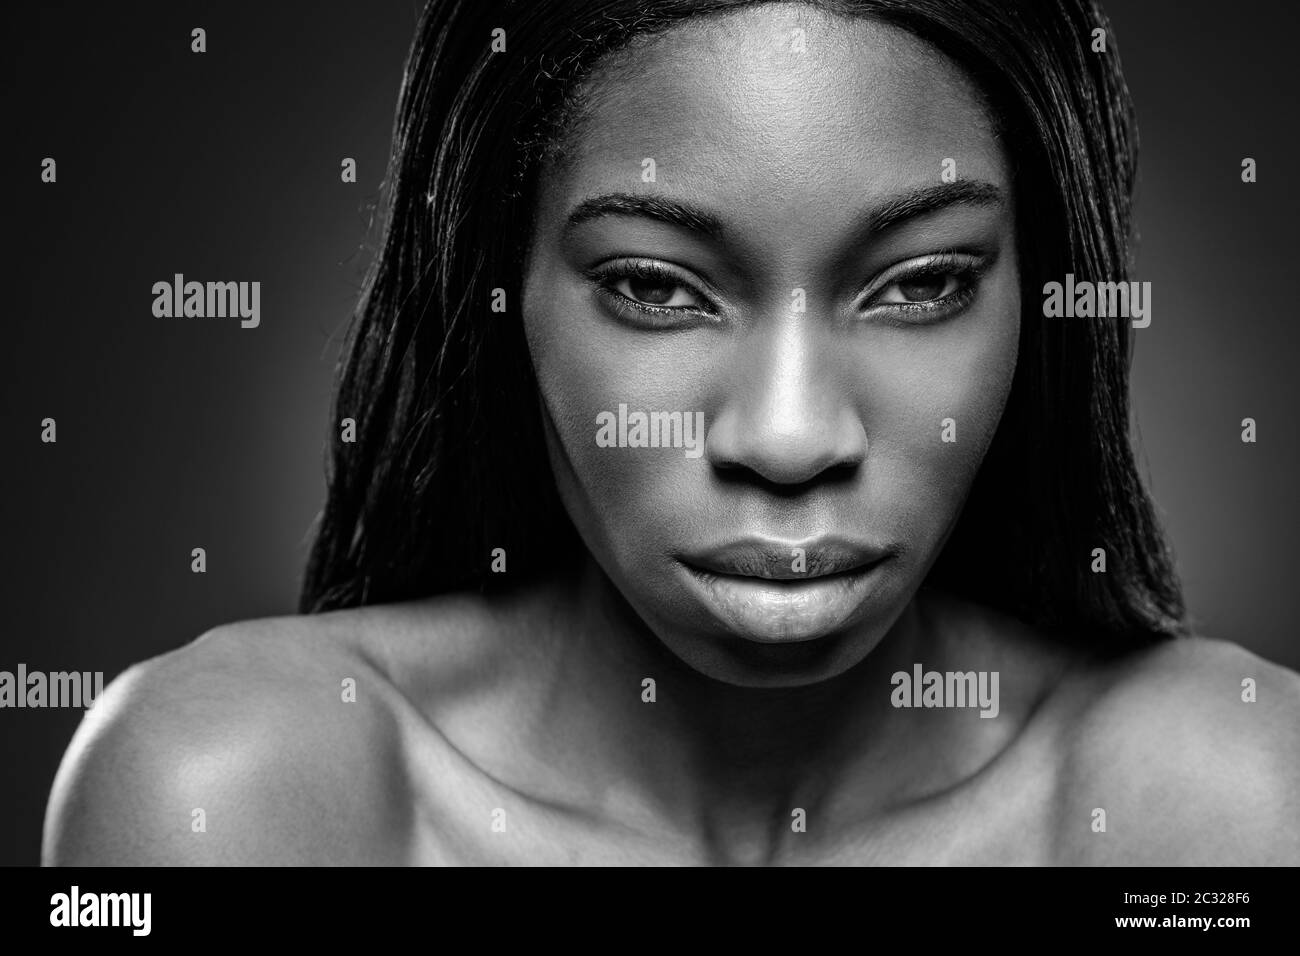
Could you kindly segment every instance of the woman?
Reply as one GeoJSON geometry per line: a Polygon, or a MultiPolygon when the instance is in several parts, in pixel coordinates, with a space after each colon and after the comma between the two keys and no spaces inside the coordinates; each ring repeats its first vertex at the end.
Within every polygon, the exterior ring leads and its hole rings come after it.
{"type": "Polygon", "coordinates": [[[1300,691],[1296,676],[1230,645],[1186,636],[1180,591],[1127,440],[1129,318],[1048,318],[1041,296],[1049,281],[1126,281],[1135,148],[1131,111],[1108,21],[1088,0],[782,2],[590,0],[529,4],[433,3],[418,30],[398,108],[387,237],[352,334],[337,396],[329,492],[297,616],[231,624],[122,675],[79,730],[56,781],[46,825],[44,859],[57,863],[1296,863],[1300,858],[1294,808],[1300,691]]]}

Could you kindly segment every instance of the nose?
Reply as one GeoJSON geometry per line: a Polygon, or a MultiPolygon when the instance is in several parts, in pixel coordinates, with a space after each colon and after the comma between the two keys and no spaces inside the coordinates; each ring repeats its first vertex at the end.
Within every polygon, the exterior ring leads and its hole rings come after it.
{"type": "Polygon", "coordinates": [[[730,387],[708,430],[704,453],[714,467],[724,470],[745,469],[769,483],[794,486],[808,482],[827,472],[854,467],[865,461],[868,442],[863,422],[836,366],[842,354],[826,328],[809,313],[784,315],[780,320],[750,334],[739,346],[730,387]]]}

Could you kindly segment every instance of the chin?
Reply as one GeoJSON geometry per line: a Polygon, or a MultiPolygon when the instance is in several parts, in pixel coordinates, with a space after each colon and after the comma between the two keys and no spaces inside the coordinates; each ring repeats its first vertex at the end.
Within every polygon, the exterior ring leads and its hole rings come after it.
{"type": "Polygon", "coordinates": [[[688,596],[691,613],[684,629],[654,628],[660,639],[679,659],[701,674],[732,685],[755,687],[798,687],[830,680],[852,669],[880,643],[902,610],[897,588],[902,569],[897,555],[890,555],[847,569],[793,580],[718,573],[682,564],[678,576],[683,594],[688,596]]]}
{"type": "Polygon", "coordinates": [[[866,625],[797,641],[788,640],[772,641],[714,632],[705,634],[660,636],[659,640],[676,657],[698,674],[718,682],[738,687],[771,688],[794,688],[828,681],[850,670],[870,653],[883,637],[883,630],[866,625]]]}

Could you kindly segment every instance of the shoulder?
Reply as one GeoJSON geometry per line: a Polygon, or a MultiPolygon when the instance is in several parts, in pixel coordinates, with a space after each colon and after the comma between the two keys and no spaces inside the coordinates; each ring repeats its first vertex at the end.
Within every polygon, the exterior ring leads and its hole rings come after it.
{"type": "Polygon", "coordinates": [[[406,822],[393,778],[400,765],[395,717],[384,694],[364,691],[386,685],[381,664],[351,632],[346,616],[266,618],[220,626],[180,649],[129,668],[108,686],[77,729],[55,779],[44,824],[43,861],[47,864],[198,864],[362,861],[400,833],[406,822]]]}
{"type": "Polygon", "coordinates": [[[472,758],[459,747],[477,733],[495,742],[494,728],[509,720],[515,692],[536,676],[555,592],[542,586],[492,597],[463,593],[317,614],[266,618],[222,625],[175,651],[131,667],[108,686],[75,733],[54,781],[45,820],[42,860],[50,865],[411,863],[427,821],[416,803],[437,781],[412,779],[413,760],[444,775],[473,773],[472,758]]]}
{"type": "Polygon", "coordinates": [[[1203,638],[1183,638],[1164,642],[1110,661],[1076,669],[1054,694],[1059,764],[1055,830],[1061,862],[1106,863],[1244,865],[1300,863],[1300,676],[1232,644],[1203,638]]]}

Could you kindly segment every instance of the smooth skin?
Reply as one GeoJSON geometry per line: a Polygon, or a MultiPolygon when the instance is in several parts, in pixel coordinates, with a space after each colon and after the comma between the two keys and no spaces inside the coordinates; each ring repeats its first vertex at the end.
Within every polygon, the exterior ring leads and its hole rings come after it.
{"type": "Polygon", "coordinates": [[[1300,864],[1300,677],[1227,643],[1188,638],[1106,661],[993,611],[920,586],[956,519],[1002,412],[1015,366],[1020,312],[1010,182],[1003,153],[968,80],[920,41],[887,27],[775,3],[676,27],[602,69],[580,138],[542,178],[523,309],[557,486],[591,554],[584,563],[494,601],[471,595],[230,624],[119,676],[79,728],[56,778],[45,823],[44,862],[59,864],[251,863],[806,864],[1243,864],[1300,864]],[[832,532],[880,542],[890,553],[854,614],[810,638],[728,625],[684,575],[682,554],[745,534],[797,541],[832,532]],[[634,408],[704,411],[708,425],[704,454],[596,446],[594,416],[623,402],[634,408]],[[892,673],[924,669],[999,672],[999,712],[891,707],[892,673]],[[584,201],[613,194],[655,198],[713,217],[717,230],[669,222],[631,206],[569,222],[584,201]],[[935,185],[950,156],[963,182],[988,186],[908,216],[898,201],[935,185]],[[615,271],[631,261],[657,263],[652,277],[615,271]],[[958,442],[939,441],[941,419],[957,421],[958,442]],[[948,273],[915,274],[940,253],[948,273]],[[1257,702],[1241,701],[1242,679],[1256,681],[1257,702]],[[789,48],[794,27],[806,30],[806,51],[789,48]],[[656,181],[642,181],[643,157],[656,159],[656,181]]]}

